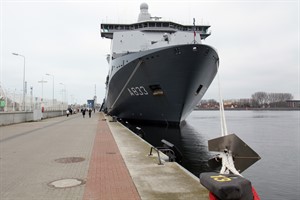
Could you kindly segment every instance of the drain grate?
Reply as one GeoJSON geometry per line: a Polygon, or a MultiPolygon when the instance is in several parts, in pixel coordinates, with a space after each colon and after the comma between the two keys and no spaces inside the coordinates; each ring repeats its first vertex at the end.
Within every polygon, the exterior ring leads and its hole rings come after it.
{"type": "Polygon", "coordinates": [[[67,157],[63,158],[60,158],[55,160],[55,162],[60,163],[74,163],[81,162],[85,160],[85,158],[81,157],[67,157]]]}
{"type": "Polygon", "coordinates": [[[62,179],[50,182],[48,185],[49,186],[55,188],[68,188],[78,186],[84,184],[85,182],[84,180],[72,178],[67,178],[69,179],[62,179]]]}

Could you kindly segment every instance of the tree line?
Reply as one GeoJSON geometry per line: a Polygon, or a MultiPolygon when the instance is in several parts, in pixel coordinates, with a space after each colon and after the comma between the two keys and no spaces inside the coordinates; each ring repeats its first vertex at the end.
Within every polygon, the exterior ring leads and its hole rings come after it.
{"type": "MultiPolygon", "coordinates": [[[[224,100],[224,107],[233,108],[267,108],[284,107],[288,107],[288,105],[287,100],[291,100],[293,99],[293,95],[289,93],[274,93],[260,92],[256,92],[250,96],[252,97],[248,99],[245,99],[224,100]]],[[[219,104],[216,100],[212,99],[207,99],[209,100],[201,100],[199,105],[197,106],[200,108],[218,108],[219,104]]]]}
{"type": "Polygon", "coordinates": [[[254,106],[259,106],[257,107],[266,106],[270,106],[275,105],[279,106],[285,104],[287,100],[291,100],[293,99],[293,95],[289,93],[271,93],[261,92],[257,92],[251,95],[252,98],[254,106]]]}

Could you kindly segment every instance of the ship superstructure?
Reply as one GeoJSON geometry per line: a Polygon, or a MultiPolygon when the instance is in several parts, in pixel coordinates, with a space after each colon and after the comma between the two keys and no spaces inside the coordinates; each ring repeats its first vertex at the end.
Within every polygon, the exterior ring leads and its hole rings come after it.
{"type": "Polygon", "coordinates": [[[161,21],[159,17],[152,17],[148,12],[148,5],[144,3],[139,7],[141,11],[137,23],[129,24],[111,24],[105,23],[101,24],[101,36],[106,38],[111,39],[111,51],[107,58],[109,65],[109,71],[106,83],[106,96],[103,108],[109,114],[120,118],[161,122],[170,122],[179,123],[186,118],[203,96],[217,73],[218,68],[219,58],[216,52],[212,47],[202,44],[201,40],[209,36],[208,25],[183,25],[168,21],[161,21]]]}

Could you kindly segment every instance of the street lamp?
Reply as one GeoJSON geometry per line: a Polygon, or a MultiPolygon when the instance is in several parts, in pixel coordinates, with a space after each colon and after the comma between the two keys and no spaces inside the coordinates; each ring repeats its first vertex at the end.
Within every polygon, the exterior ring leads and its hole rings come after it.
{"type": "Polygon", "coordinates": [[[43,77],[41,81],[38,81],[38,83],[41,83],[42,87],[42,92],[41,101],[43,102],[44,101],[43,94],[43,84],[48,82],[43,80],[45,79],[43,77]]]}
{"type": "Polygon", "coordinates": [[[15,53],[11,53],[16,56],[20,56],[23,57],[24,61],[23,76],[23,103],[22,101],[23,106],[23,110],[26,111],[25,100],[25,90],[26,92],[25,83],[25,56],[24,56],[20,54],[15,53]]]}
{"type": "Polygon", "coordinates": [[[64,86],[64,89],[62,89],[62,114],[63,116],[63,111],[65,99],[66,93],[66,85],[62,83],[59,83],[59,84],[64,86]]]}
{"type": "MultiPolygon", "coordinates": [[[[52,76],[53,80],[53,89],[52,102],[52,107],[55,107],[54,106],[54,75],[46,73],[48,74],[45,75],[50,76],[52,76]]],[[[53,108],[53,109],[54,109],[55,108],[53,108]]]]}
{"type": "Polygon", "coordinates": [[[64,89],[62,91],[62,101],[64,102],[65,101],[66,89],[66,85],[62,83],[59,83],[59,84],[64,86],[64,89]]]}

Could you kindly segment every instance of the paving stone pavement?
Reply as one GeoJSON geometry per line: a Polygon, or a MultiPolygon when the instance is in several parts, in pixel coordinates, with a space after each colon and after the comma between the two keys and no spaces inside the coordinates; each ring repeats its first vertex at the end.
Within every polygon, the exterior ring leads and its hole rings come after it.
{"type": "Polygon", "coordinates": [[[208,191],[200,185],[199,180],[181,167],[176,163],[166,163],[162,165],[157,165],[157,156],[147,156],[151,146],[119,123],[109,121],[110,117],[96,111],[90,118],[84,118],[79,114],[43,120],[38,122],[24,123],[0,127],[0,200],[7,200],[70,200],[82,199],[87,200],[136,200],[141,199],[146,200],[159,199],[163,200],[184,199],[208,199],[208,191]],[[51,182],[65,179],[83,180],[83,184],[72,187],[54,188],[51,182]]]}
{"type": "Polygon", "coordinates": [[[74,187],[59,189],[49,186],[50,182],[61,179],[72,178],[80,179],[86,181],[90,159],[92,152],[98,124],[100,113],[93,113],[91,118],[84,118],[79,114],[72,115],[67,118],[66,116],[42,120],[38,122],[24,123],[0,127],[0,200],[18,200],[53,199],[57,200],[64,199],[82,199],[84,194],[85,184],[74,187]],[[82,157],[85,161],[74,163],[62,163],[56,162],[56,159],[68,157],[82,157]]]}

